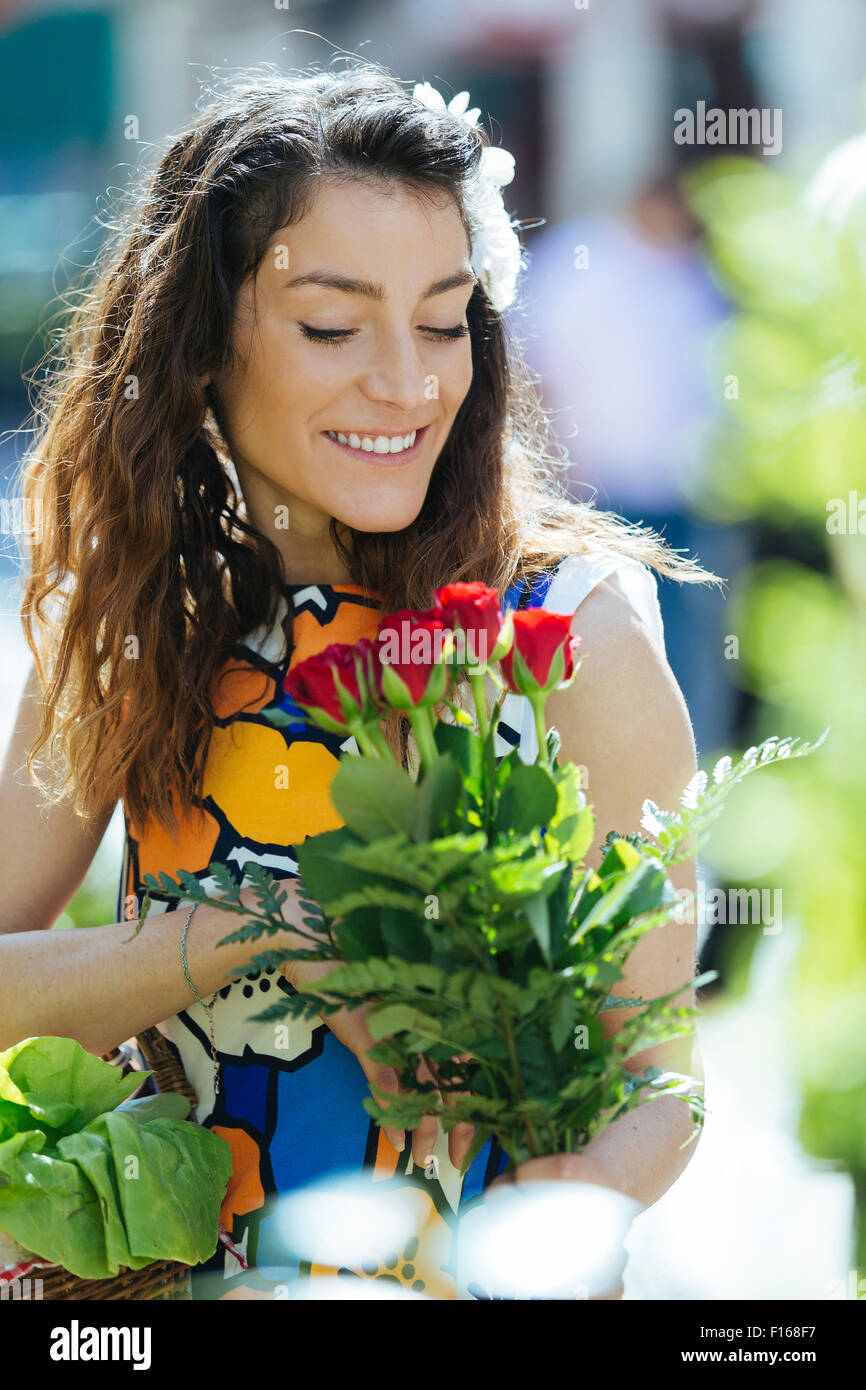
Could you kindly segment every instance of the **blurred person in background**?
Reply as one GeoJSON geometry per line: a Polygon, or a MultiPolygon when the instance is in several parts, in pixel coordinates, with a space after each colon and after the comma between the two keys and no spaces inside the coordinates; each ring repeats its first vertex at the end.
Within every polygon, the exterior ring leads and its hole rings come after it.
{"type": "MultiPolygon", "coordinates": [[[[541,395],[572,462],[570,480],[576,495],[595,497],[597,505],[663,533],[672,548],[705,558],[711,546],[713,566],[726,576],[732,555],[690,509],[682,484],[698,462],[699,431],[714,407],[706,378],[705,353],[709,333],[727,314],[726,302],[711,280],[699,251],[696,226],[674,175],[668,175],[641,189],[623,217],[590,214],[540,232],[532,243],[526,296],[529,333],[525,346],[527,360],[541,378],[541,395]]],[[[699,749],[715,745],[731,729],[733,713],[731,687],[707,674],[720,669],[720,637],[707,618],[706,599],[698,612],[679,586],[663,586],[660,598],[670,659],[689,705],[699,749]]]]}
{"type": "MultiPolygon", "coordinates": [[[[666,153],[624,202],[591,208],[542,228],[530,242],[524,307],[513,318],[528,364],[539,375],[539,390],[570,463],[569,481],[575,495],[595,498],[598,505],[662,532],[673,549],[700,559],[726,579],[748,563],[752,543],[745,527],[712,525],[693,505],[707,461],[703,437],[723,406],[723,383],[710,380],[708,351],[712,335],[729,314],[729,304],[711,274],[683,184],[684,173],[727,148],[674,142],[674,112],[705,99],[708,108],[760,106],[749,74],[740,21],[704,24],[699,15],[673,14],[664,25],[668,99],[657,115],[667,123],[658,143],[666,153]]],[[[663,585],[660,596],[670,662],[689,705],[699,751],[719,747],[732,737],[739,722],[741,698],[726,669],[722,598],[678,585],[663,585]]]]}

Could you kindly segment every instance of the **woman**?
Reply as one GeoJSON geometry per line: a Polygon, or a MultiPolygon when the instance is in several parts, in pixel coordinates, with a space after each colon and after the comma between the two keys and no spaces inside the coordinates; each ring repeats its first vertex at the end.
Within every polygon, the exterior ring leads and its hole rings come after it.
{"type": "MultiPolygon", "coordinates": [[[[326,793],[342,750],[338,739],[300,723],[278,731],[261,714],[279,701],[286,670],[326,644],[374,634],[381,612],[428,605],[433,587],[462,578],[486,581],[513,603],[540,602],[574,615],[588,660],[575,686],[551,698],[547,714],[562,734],[562,756],[585,766],[599,830],[636,828],[645,796],[670,806],[696,767],[686,706],[666,662],[652,570],[691,581],[708,577],[653,536],[569,501],[556,484],[545,419],[500,313],[513,299],[516,238],[500,201],[508,156],[490,152],[463,95],[448,108],[427,86],[411,94],[379,68],[356,62],[344,72],[290,78],[259,69],[229,83],[164,153],[142,201],[102,254],[99,271],[62,343],[22,490],[39,519],[21,613],[34,659],[4,769],[1,810],[8,869],[4,878],[0,1047],[41,1032],[72,1036],[99,1054],[158,1022],[200,1098],[196,1117],[231,1143],[234,1169],[221,1217],[247,1264],[220,1245],[196,1287],[203,1297],[273,1297],[293,1278],[329,1267],[298,1264],[286,1250],[272,1213],[278,1198],[317,1177],[349,1168],[422,1195],[431,1231],[485,1191],[503,1166],[489,1142],[461,1181],[457,1170],[472,1138],[463,1126],[445,1138],[431,1119],[407,1135],[375,1127],[361,1107],[369,1079],[394,1087],[393,1075],[369,1062],[363,1012],[331,1016],[328,1027],[293,1024],[288,1036],[250,1017],[322,966],[225,977],[249,962],[250,946],[214,946],[228,932],[224,912],[199,906],[186,939],[187,983],[178,952],[187,912],[156,896],[145,930],[127,940],[143,896],[143,875],[187,869],[209,885],[210,862],[261,863],[288,881],[283,946],[297,945],[296,844],[339,821],[326,793]],[[116,925],[43,936],[81,882],[119,797],[128,834],[116,925]]],[[[611,1127],[582,1153],[529,1162],[517,1176],[598,1182],[653,1203],[686,1165],[691,1124],[681,1103],[662,1097],[611,1127]]],[[[634,951],[620,992],[649,997],[694,974],[694,926],[684,922],[653,931],[634,951]]],[[[438,1297],[455,1297],[452,1266],[424,1256],[424,1240],[355,1275],[384,1276],[438,1297]]],[[[501,735],[530,757],[532,732],[521,697],[510,699],[501,735]]],[[[694,1072],[689,1048],[673,1042],[635,1061],[694,1072]]],[[[689,865],[672,874],[676,887],[695,889],[689,865]]],[[[614,1030],[631,1011],[605,1015],[614,1030]]]]}

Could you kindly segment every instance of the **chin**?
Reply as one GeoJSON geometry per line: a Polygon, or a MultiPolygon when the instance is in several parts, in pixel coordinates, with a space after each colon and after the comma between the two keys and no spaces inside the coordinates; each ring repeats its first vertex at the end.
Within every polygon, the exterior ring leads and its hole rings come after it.
{"type": "Polygon", "coordinates": [[[427,490],[426,485],[422,491],[413,489],[406,495],[383,496],[379,493],[368,493],[349,499],[343,498],[339,510],[333,510],[332,515],[342,524],[359,532],[391,534],[404,530],[415,521],[423,506],[427,490]]]}
{"type": "Polygon", "coordinates": [[[420,510],[420,506],[416,508],[401,509],[385,512],[365,508],[339,515],[335,518],[344,525],[358,532],[390,534],[404,530],[414,522],[420,510]]]}

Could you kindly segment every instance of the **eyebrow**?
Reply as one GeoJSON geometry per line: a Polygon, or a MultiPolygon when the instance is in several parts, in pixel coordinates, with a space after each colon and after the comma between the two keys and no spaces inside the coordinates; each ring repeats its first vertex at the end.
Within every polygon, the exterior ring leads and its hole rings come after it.
{"type": "MultiPolygon", "coordinates": [[[[388,296],[384,286],[367,280],[359,280],[328,270],[314,270],[295,277],[286,283],[283,288],[290,289],[306,285],[317,285],[359,295],[381,302],[388,296]]],[[[473,272],[464,270],[445,277],[432,283],[421,295],[421,299],[428,299],[446,292],[452,289],[477,283],[477,278],[473,272]]]]}

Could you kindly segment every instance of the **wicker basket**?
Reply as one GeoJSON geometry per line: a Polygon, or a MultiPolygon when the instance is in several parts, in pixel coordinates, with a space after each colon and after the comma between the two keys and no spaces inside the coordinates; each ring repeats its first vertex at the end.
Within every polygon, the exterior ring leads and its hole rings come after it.
{"type": "MultiPolygon", "coordinates": [[[[146,1301],[191,1300],[190,1267],[182,1262],[159,1260],[137,1271],[122,1268],[116,1277],[103,1280],[89,1280],[74,1275],[57,1263],[34,1271],[33,1277],[41,1281],[41,1296],[43,1300],[89,1300],[146,1301]]],[[[154,1027],[137,1036],[136,1043],[147,1066],[154,1073],[151,1079],[157,1091],[181,1093],[196,1107],[197,1097],[163,1035],[154,1027]]],[[[103,1059],[120,1068],[124,1076],[134,1069],[128,1054],[120,1049],[115,1049],[103,1059]]]]}

